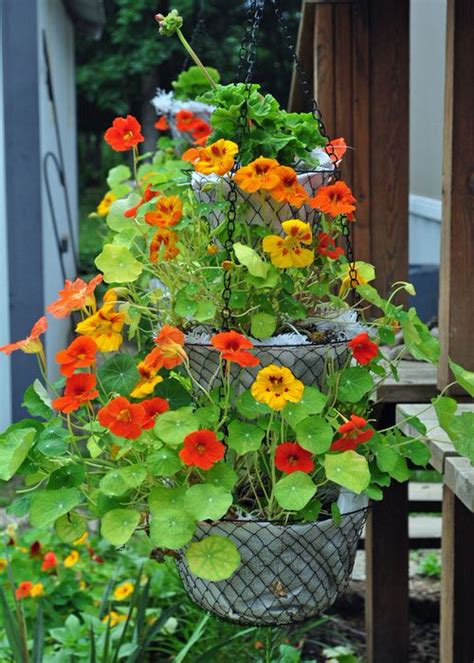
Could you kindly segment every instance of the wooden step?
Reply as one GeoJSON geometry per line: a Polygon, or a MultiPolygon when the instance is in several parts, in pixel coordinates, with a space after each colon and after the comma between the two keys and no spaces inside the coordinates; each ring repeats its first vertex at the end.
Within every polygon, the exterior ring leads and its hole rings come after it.
{"type": "MultiPolygon", "coordinates": [[[[439,516],[410,516],[408,525],[410,549],[439,549],[440,547],[442,524],[442,518],[439,516]]],[[[364,530],[359,548],[363,549],[363,541],[365,538],[365,530],[364,530]]]]}

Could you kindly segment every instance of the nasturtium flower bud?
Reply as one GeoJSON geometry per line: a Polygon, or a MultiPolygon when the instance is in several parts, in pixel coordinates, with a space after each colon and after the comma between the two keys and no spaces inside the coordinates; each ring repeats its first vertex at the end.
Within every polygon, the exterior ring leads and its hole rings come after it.
{"type": "Polygon", "coordinates": [[[183,24],[183,20],[176,9],[174,9],[165,16],[161,14],[156,14],[155,19],[159,24],[159,31],[161,35],[167,36],[171,36],[177,32],[181,28],[183,24]]]}

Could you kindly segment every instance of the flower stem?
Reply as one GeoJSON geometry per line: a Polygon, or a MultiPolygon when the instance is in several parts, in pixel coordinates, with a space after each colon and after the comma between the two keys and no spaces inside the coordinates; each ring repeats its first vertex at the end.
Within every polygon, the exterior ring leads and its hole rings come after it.
{"type": "Polygon", "coordinates": [[[212,88],[217,88],[217,84],[215,82],[209,74],[206,68],[197,55],[189,43],[184,36],[179,27],[176,31],[178,37],[189,55],[195,63],[201,70],[212,88]]]}

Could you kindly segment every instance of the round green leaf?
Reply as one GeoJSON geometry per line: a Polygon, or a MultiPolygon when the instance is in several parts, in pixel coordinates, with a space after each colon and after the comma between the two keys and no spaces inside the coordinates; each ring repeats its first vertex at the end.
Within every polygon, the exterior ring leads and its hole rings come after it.
{"type": "Polygon", "coordinates": [[[69,464],[54,471],[50,476],[48,483],[48,489],[58,489],[64,487],[77,487],[83,483],[85,476],[85,471],[83,466],[79,464],[69,464]]]}
{"type": "Polygon", "coordinates": [[[216,310],[216,304],[206,300],[202,300],[198,302],[196,310],[193,317],[199,322],[203,322],[213,320],[216,310]]]}
{"type": "Polygon", "coordinates": [[[152,454],[148,458],[148,465],[152,473],[157,476],[170,477],[176,474],[183,466],[183,465],[178,455],[174,450],[166,448],[162,448],[152,454]]]}
{"type": "Polygon", "coordinates": [[[366,369],[359,367],[349,367],[340,374],[338,394],[338,398],[339,400],[351,403],[356,403],[373,389],[373,379],[366,369]]]}
{"type": "Polygon", "coordinates": [[[199,419],[195,416],[190,408],[182,408],[176,411],[169,411],[162,414],[157,418],[154,429],[158,437],[165,443],[171,446],[178,446],[182,444],[187,435],[199,429],[199,419]]]}
{"type": "Polygon", "coordinates": [[[101,524],[101,533],[103,537],[113,545],[118,546],[124,545],[131,537],[140,521],[140,514],[137,510],[131,509],[115,509],[108,512],[103,516],[101,524]]]}
{"type": "Polygon", "coordinates": [[[206,483],[216,486],[221,486],[230,491],[234,488],[238,478],[236,473],[230,465],[224,462],[220,462],[215,464],[212,468],[204,473],[206,483]]]}
{"type": "Polygon", "coordinates": [[[238,455],[242,455],[252,451],[257,451],[260,447],[265,434],[265,431],[255,425],[235,420],[230,423],[228,430],[228,436],[227,443],[229,447],[235,450],[238,455]]]}
{"type": "Polygon", "coordinates": [[[171,409],[174,410],[181,407],[189,405],[191,398],[189,393],[178,380],[168,377],[167,379],[160,383],[155,387],[154,394],[155,396],[159,396],[168,400],[171,409]]]}
{"type": "Polygon", "coordinates": [[[177,294],[174,307],[176,314],[180,316],[185,318],[189,318],[193,317],[197,310],[198,306],[197,302],[191,298],[187,295],[185,290],[181,290],[177,294]]]}
{"type": "Polygon", "coordinates": [[[310,415],[320,414],[323,410],[327,401],[327,395],[320,392],[317,388],[309,386],[305,386],[302,399],[297,403],[287,403],[287,404],[282,411],[282,415],[293,428],[301,421],[310,415]]]}
{"type": "Polygon", "coordinates": [[[133,282],[139,277],[143,270],[143,266],[133,255],[127,247],[118,245],[106,244],[101,252],[95,260],[96,267],[103,273],[105,283],[128,283],[133,282]]]}
{"type": "Polygon", "coordinates": [[[295,431],[298,443],[305,449],[314,454],[320,454],[325,452],[330,448],[334,434],[332,427],[321,417],[317,416],[310,416],[299,422],[295,427],[295,431]]]}
{"type": "Polygon", "coordinates": [[[275,496],[276,500],[281,507],[287,511],[299,511],[305,507],[316,492],[316,488],[310,476],[302,472],[292,472],[275,484],[275,496]]]}
{"type": "Polygon", "coordinates": [[[239,414],[248,419],[256,419],[261,416],[270,413],[271,409],[266,405],[255,400],[251,394],[250,390],[246,390],[240,394],[236,402],[236,408],[239,414]]]}
{"type": "Polygon", "coordinates": [[[98,383],[102,391],[107,394],[116,393],[123,395],[129,395],[139,380],[140,376],[136,366],[136,362],[130,355],[122,354],[116,354],[101,365],[97,373],[98,383]]]}
{"type": "Polygon", "coordinates": [[[371,477],[368,463],[365,457],[352,450],[339,453],[326,455],[324,461],[326,476],[329,480],[350,490],[358,494],[362,492],[369,486],[371,477]]]}
{"type": "Polygon", "coordinates": [[[35,428],[17,428],[0,436],[0,479],[4,481],[10,480],[24,461],[35,440],[36,432],[35,428]]]}
{"type": "Polygon", "coordinates": [[[85,520],[81,516],[74,512],[71,512],[61,517],[55,521],[54,526],[55,531],[60,540],[66,543],[71,543],[80,538],[86,530],[85,520]]]}
{"type": "Polygon", "coordinates": [[[135,206],[139,202],[140,198],[139,194],[131,193],[128,197],[113,201],[110,207],[106,222],[109,227],[116,233],[120,233],[126,230],[135,230],[137,226],[135,220],[124,216],[125,212],[135,206]]]}
{"type": "Polygon", "coordinates": [[[191,540],[195,530],[195,521],[190,514],[181,509],[169,508],[156,513],[151,520],[150,538],[153,545],[164,548],[179,549],[191,540]]]}
{"type": "Polygon", "coordinates": [[[125,494],[129,489],[136,488],[145,480],[147,472],[145,467],[139,464],[135,464],[124,468],[110,471],[100,481],[99,486],[102,493],[108,496],[119,496],[125,494]]]}
{"type": "Polygon", "coordinates": [[[262,278],[266,278],[270,265],[261,259],[256,251],[250,247],[236,242],[233,247],[234,252],[240,263],[246,267],[251,275],[262,278]]]}
{"type": "Polygon", "coordinates": [[[198,484],[192,486],[187,490],[185,498],[185,509],[198,521],[210,519],[215,521],[225,515],[232,503],[232,494],[223,487],[206,484],[198,484]]]}
{"type": "Polygon", "coordinates": [[[56,490],[49,490],[39,491],[34,494],[31,501],[30,520],[33,527],[46,527],[79,505],[83,499],[81,494],[77,488],[63,488],[56,490]]]}
{"type": "Polygon", "coordinates": [[[267,338],[272,336],[276,329],[276,320],[275,316],[268,313],[260,312],[262,313],[256,313],[251,316],[251,333],[254,338],[267,338]]]}
{"type": "Polygon", "coordinates": [[[316,487],[311,478],[306,474],[300,471],[296,471],[284,477],[277,482],[275,486],[275,497],[279,505],[284,509],[290,511],[298,511],[304,508],[312,498],[316,492],[316,487]]]}
{"type": "Polygon", "coordinates": [[[225,580],[233,574],[240,564],[241,558],[239,553],[235,544],[231,539],[213,535],[202,539],[201,541],[191,543],[186,552],[186,558],[191,572],[197,576],[206,580],[215,581],[225,580]]]}
{"type": "Polygon", "coordinates": [[[153,489],[150,494],[148,500],[150,510],[153,514],[163,509],[184,507],[185,501],[186,487],[172,487],[158,486],[153,489]]]}
{"type": "Polygon", "coordinates": [[[68,442],[69,432],[64,428],[61,420],[54,420],[45,427],[38,437],[38,440],[35,449],[44,455],[50,457],[54,457],[64,455],[68,448],[68,442]]]}

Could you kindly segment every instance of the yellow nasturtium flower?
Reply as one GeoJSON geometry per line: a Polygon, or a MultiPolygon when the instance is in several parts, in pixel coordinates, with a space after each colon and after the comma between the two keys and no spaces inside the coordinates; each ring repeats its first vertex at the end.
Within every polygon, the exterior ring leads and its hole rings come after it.
{"type": "Polygon", "coordinates": [[[32,585],[30,592],[30,595],[32,598],[39,597],[44,595],[44,588],[43,584],[40,582],[32,585]]]}
{"type": "Polygon", "coordinates": [[[111,289],[105,294],[103,306],[98,311],[81,322],[77,325],[76,330],[79,334],[91,337],[96,343],[100,352],[112,352],[118,350],[122,342],[122,331],[125,321],[126,314],[123,311],[117,312],[114,308],[117,298],[115,291],[111,289]]]}
{"type": "Polygon", "coordinates": [[[72,550],[70,554],[65,558],[63,563],[66,568],[69,568],[73,566],[79,561],[80,557],[78,551],[74,550],[72,550]]]}
{"type": "Polygon", "coordinates": [[[107,216],[110,210],[112,203],[117,199],[115,195],[109,190],[104,196],[97,207],[96,211],[99,216],[107,216]]]}
{"type": "Polygon", "coordinates": [[[296,403],[300,401],[303,395],[304,387],[303,383],[295,378],[295,377],[289,368],[270,365],[260,370],[251,388],[251,395],[258,401],[267,405],[274,410],[281,410],[289,402],[296,403]]]}
{"type": "Polygon", "coordinates": [[[314,260],[314,251],[304,247],[312,242],[312,234],[310,224],[294,219],[282,222],[282,228],[286,236],[270,235],[264,238],[263,243],[263,250],[270,255],[271,262],[277,267],[283,269],[294,267],[305,267],[310,265],[314,260]]]}

